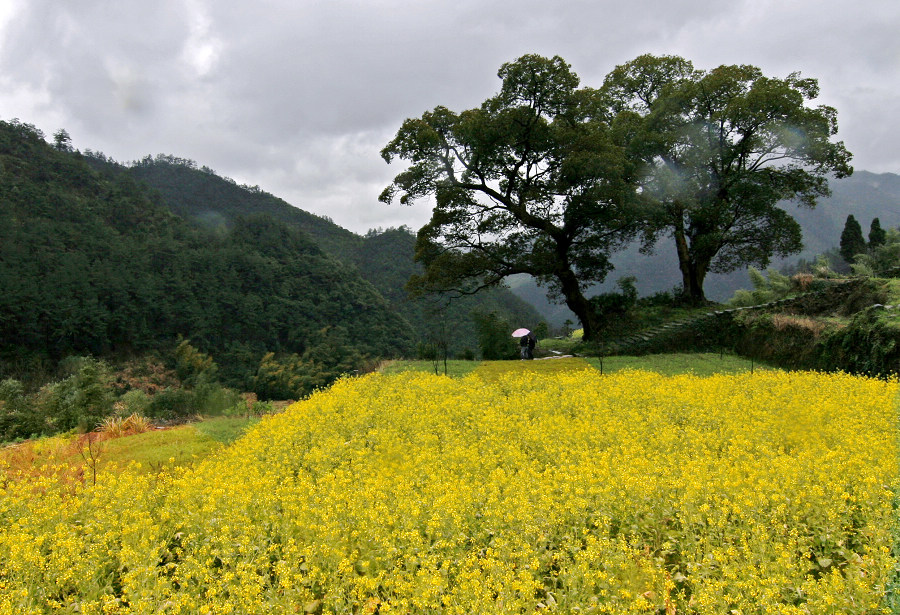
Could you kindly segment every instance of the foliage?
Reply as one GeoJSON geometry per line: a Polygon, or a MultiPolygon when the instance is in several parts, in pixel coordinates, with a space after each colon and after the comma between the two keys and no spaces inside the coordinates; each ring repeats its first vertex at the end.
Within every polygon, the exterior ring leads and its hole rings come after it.
{"type": "Polygon", "coordinates": [[[145,157],[126,168],[116,165],[104,164],[91,160],[94,165],[115,173],[126,173],[139,182],[148,184],[161,195],[165,206],[178,215],[210,230],[233,228],[237,220],[245,218],[253,212],[263,214],[291,228],[300,229],[315,240],[316,244],[329,254],[345,262],[349,262],[361,241],[360,237],[330,222],[328,218],[307,212],[263,191],[240,185],[228,178],[221,177],[210,169],[198,169],[195,161],[160,154],[154,157],[145,157]]]}
{"type": "Polygon", "coordinates": [[[870,248],[869,254],[858,254],[852,268],[857,275],[866,275],[873,276],[900,266],[900,229],[892,228],[886,231],[882,242],[870,248]]]}
{"type": "Polygon", "coordinates": [[[318,343],[302,355],[294,354],[277,358],[274,353],[267,353],[262,359],[251,383],[251,390],[264,399],[297,399],[306,395],[317,389],[326,387],[342,375],[359,372],[366,365],[366,360],[356,349],[345,330],[338,328],[326,328],[319,332],[318,343]]]}
{"type": "Polygon", "coordinates": [[[147,411],[149,418],[167,420],[185,419],[200,414],[196,404],[196,397],[191,391],[181,388],[166,388],[153,396],[147,411]]]}
{"type": "Polygon", "coordinates": [[[849,372],[880,376],[900,374],[900,323],[896,317],[886,312],[881,305],[856,313],[847,326],[832,332],[822,343],[822,361],[827,367],[836,366],[849,372]]]}
{"type": "Polygon", "coordinates": [[[194,388],[202,380],[213,381],[217,379],[218,367],[210,355],[200,352],[185,339],[181,341],[175,349],[176,373],[181,382],[188,388],[194,388]]]}
{"type": "Polygon", "coordinates": [[[840,237],[839,252],[846,262],[851,264],[855,262],[857,255],[867,253],[867,245],[860,225],[853,215],[849,213],[840,237]]]}
{"type": "MultiPolygon", "coordinates": [[[[617,279],[618,292],[600,293],[591,297],[590,302],[597,317],[598,322],[602,323],[603,330],[608,334],[612,331],[621,331],[630,314],[637,304],[638,296],[634,276],[617,279]]],[[[580,328],[571,335],[577,339],[583,339],[584,331],[580,328]]]]}
{"type": "Polygon", "coordinates": [[[114,407],[117,415],[122,416],[126,416],[134,414],[146,416],[152,399],[141,389],[133,389],[126,392],[115,402],[114,407]]]}
{"type": "Polygon", "coordinates": [[[22,383],[13,379],[5,379],[0,382],[0,441],[5,442],[21,438],[33,437],[49,431],[45,418],[30,398],[26,395],[22,383]]]}
{"type": "Polygon", "coordinates": [[[886,231],[881,226],[879,218],[875,217],[871,223],[868,238],[868,247],[870,252],[885,244],[887,238],[886,231]]]}
{"type": "Polygon", "coordinates": [[[419,231],[415,259],[426,267],[423,274],[412,279],[409,287],[420,292],[449,292],[464,295],[497,285],[508,275],[529,272],[555,297],[561,297],[586,328],[586,337],[592,337],[595,320],[584,292],[591,282],[602,281],[611,268],[608,256],[634,235],[641,213],[632,187],[635,171],[606,122],[595,90],[578,87],[579,79],[562,59],[527,55],[502,66],[497,74],[503,82],[500,91],[477,108],[457,113],[440,106],[416,119],[407,119],[381,154],[388,163],[396,157],[411,162],[379,196],[383,202],[409,203],[429,195],[437,199],[430,222],[419,231]]]}
{"type": "Polygon", "coordinates": [[[266,351],[303,353],[323,326],[343,326],[365,355],[396,356],[412,347],[413,330],[354,269],[327,256],[306,233],[263,214],[234,218],[226,229],[201,229],[172,214],[160,194],[139,183],[123,167],[52,147],[26,125],[0,121],[0,289],[0,358],[7,366],[45,360],[53,365],[66,356],[87,354],[111,359],[150,351],[171,352],[172,339],[180,335],[202,353],[215,357],[227,384],[241,385],[266,351]]]}
{"type": "Polygon", "coordinates": [[[37,402],[48,423],[48,428],[51,433],[73,430],[90,431],[96,427],[113,411],[112,376],[107,364],[90,357],[71,357],[65,362],[71,372],[65,379],[44,386],[37,395],[37,402]]]}
{"type": "Polygon", "coordinates": [[[494,312],[487,314],[473,314],[478,334],[480,352],[482,360],[506,360],[519,358],[519,349],[518,342],[510,335],[513,330],[508,323],[494,312]]]}
{"type": "Polygon", "coordinates": [[[199,385],[191,389],[183,388],[167,388],[159,392],[152,397],[146,411],[147,415],[154,419],[173,421],[183,420],[200,416],[221,416],[241,402],[240,396],[236,391],[222,386],[217,382],[202,380],[199,385]]]}
{"type": "Polygon", "coordinates": [[[661,234],[674,237],[685,295],[696,304],[705,301],[703,286],[708,271],[726,273],[747,265],[766,266],[773,255],[784,256],[799,251],[802,242],[799,224],[777,203],[790,199],[813,208],[818,198],[830,195],[826,178],[829,172],[840,178],[851,174],[850,157],[842,142],[830,141],[837,131],[836,110],[828,106],[809,107],[806,103],[818,97],[818,82],[795,73],[783,79],[767,77],[755,66],[724,65],[708,71],[697,70],[683,57],[646,55],[615,68],[606,78],[601,91],[617,114],[613,120],[613,129],[628,134],[629,154],[645,161],[647,172],[641,183],[642,194],[659,204],[658,217],[645,235],[645,250],[649,250],[661,234]]]}
{"type": "Polygon", "coordinates": [[[741,289],[737,291],[729,302],[730,305],[735,307],[759,305],[783,298],[798,291],[801,278],[797,278],[797,283],[792,278],[782,274],[775,269],[769,268],[765,275],[754,267],[749,267],[748,272],[753,287],[752,291],[741,289]]]}
{"type": "Polygon", "coordinates": [[[151,396],[168,386],[177,386],[179,382],[175,371],[167,367],[159,356],[153,353],[149,353],[114,365],[116,379],[114,385],[117,393],[122,394],[135,390],[139,390],[146,395],[151,396]]]}
{"type": "MultiPolygon", "coordinates": [[[[251,191],[213,173],[198,169],[196,163],[167,156],[157,156],[121,170],[158,190],[164,199],[164,205],[179,215],[203,227],[221,232],[232,228],[251,213],[263,213],[291,228],[298,229],[309,235],[324,252],[346,265],[352,265],[361,277],[372,285],[390,306],[391,311],[401,316],[415,331],[415,339],[428,339],[432,330],[431,301],[410,299],[403,287],[411,276],[421,274],[421,266],[413,262],[415,237],[407,227],[373,230],[361,237],[330,222],[327,218],[306,212],[262,191],[251,191]]],[[[454,301],[445,307],[442,319],[453,333],[448,351],[453,354],[478,345],[469,313],[475,309],[506,312],[509,319],[535,323],[539,318],[532,308],[504,289],[495,289],[489,293],[454,301]]],[[[223,357],[221,352],[216,355],[226,381],[234,382],[238,379],[231,376],[231,363],[256,366],[264,351],[257,349],[250,353],[236,352],[234,361],[223,357]]],[[[237,350],[240,345],[233,340],[227,343],[237,350]]],[[[402,338],[403,330],[397,330],[395,337],[402,338]]],[[[269,346],[269,350],[285,351],[269,346]]]]}
{"type": "MultiPolygon", "coordinates": [[[[527,371],[486,380],[476,375],[459,380],[416,374],[347,379],[251,429],[240,441],[184,471],[148,473],[135,467],[98,472],[96,486],[5,471],[0,541],[5,586],[0,598],[1,611],[38,614],[74,610],[92,614],[233,612],[410,613],[562,612],[635,613],[878,613],[897,563],[890,550],[898,460],[894,404],[898,383],[834,374],[772,372],[703,378],[630,371],[600,378],[593,370],[547,375],[527,371]]],[[[161,432],[111,442],[171,437],[161,432]]]]}
{"type": "Polygon", "coordinates": [[[448,356],[454,356],[477,347],[478,343],[475,324],[470,314],[475,311],[485,313],[496,312],[510,322],[518,322],[528,326],[541,320],[540,315],[529,305],[504,288],[487,289],[475,295],[451,298],[447,295],[411,296],[404,287],[412,276],[422,276],[423,270],[421,264],[414,261],[416,237],[407,227],[368,232],[354,256],[354,262],[365,279],[374,285],[397,313],[401,314],[412,326],[421,342],[439,346],[442,353],[445,347],[448,356]]]}
{"type": "Polygon", "coordinates": [[[125,417],[115,415],[106,417],[97,430],[111,437],[121,437],[145,432],[152,429],[152,424],[143,416],[135,413],[125,417]]]}

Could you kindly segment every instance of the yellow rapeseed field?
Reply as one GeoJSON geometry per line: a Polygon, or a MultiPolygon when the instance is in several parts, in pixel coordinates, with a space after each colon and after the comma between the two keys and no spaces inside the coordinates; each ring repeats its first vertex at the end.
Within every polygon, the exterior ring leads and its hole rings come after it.
{"type": "Polygon", "coordinates": [[[7,469],[0,478],[0,612],[109,614],[424,613],[735,613],[880,613],[896,566],[891,554],[897,467],[896,383],[844,375],[774,372],[702,378],[628,371],[605,377],[593,370],[540,375],[524,371],[484,381],[477,373],[458,380],[424,374],[375,375],[344,380],[260,424],[239,441],[191,469],[157,475],[126,468],[100,473],[95,484],[51,476],[23,477],[7,469]]]}

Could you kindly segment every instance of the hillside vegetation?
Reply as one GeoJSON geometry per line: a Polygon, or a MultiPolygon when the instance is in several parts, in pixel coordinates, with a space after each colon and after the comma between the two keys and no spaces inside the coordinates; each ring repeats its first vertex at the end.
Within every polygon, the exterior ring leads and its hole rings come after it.
{"type": "Polygon", "coordinates": [[[180,216],[204,228],[225,230],[232,228],[241,217],[256,213],[263,213],[294,229],[307,233],[322,250],[356,272],[379,292],[394,312],[402,316],[412,327],[416,341],[428,345],[446,345],[451,357],[465,352],[476,353],[479,347],[476,322],[471,314],[495,314],[514,328],[521,326],[536,327],[543,319],[530,304],[503,288],[493,289],[474,296],[458,298],[449,302],[439,297],[415,299],[404,289],[411,276],[421,273],[422,267],[414,261],[415,235],[407,228],[373,230],[361,237],[320,216],[313,215],[255,187],[240,186],[204,167],[199,168],[193,161],[161,155],[154,158],[147,157],[126,168],[106,160],[90,157],[91,164],[113,173],[125,173],[158,191],[165,206],[180,216]]]}
{"type": "Polygon", "coordinates": [[[778,291],[759,289],[755,293],[745,292],[736,295],[743,303],[740,307],[718,306],[613,339],[602,347],[578,347],[581,352],[628,355],[667,352],[727,352],[787,369],[839,371],[885,377],[900,374],[900,279],[868,276],[812,280],[812,276],[798,276],[792,280],[778,275],[784,281],[778,291]]]}
{"type": "Polygon", "coordinates": [[[123,173],[94,171],[77,152],[54,150],[33,126],[0,121],[0,289],[0,360],[6,373],[19,373],[43,365],[51,366],[66,356],[88,354],[114,357],[173,347],[179,334],[216,358],[225,376],[242,385],[267,352],[302,357],[325,366],[342,362],[352,353],[335,351],[352,347],[356,358],[398,355],[412,350],[416,338],[409,323],[392,309],[373,286],[361,278],[355,268],[326,255],[305,232],[262,214],[236,218],[227,229],[204,230],[171,213],[160,196],[123,173]]]}

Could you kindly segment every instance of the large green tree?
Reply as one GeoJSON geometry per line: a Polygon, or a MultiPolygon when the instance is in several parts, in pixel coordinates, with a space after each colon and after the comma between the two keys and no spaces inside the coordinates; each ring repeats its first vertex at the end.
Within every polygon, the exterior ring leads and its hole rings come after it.
{"type": "Polygon", "coordinates": [[[783,79],[766,77],[756,66],[724,65],[708,71],[696,70],[690,62],[680,57],[644,55],[611,71],[601,89],[610,107],[617,111],[613,126],[629,135],[630,153],[644,161],[646,170],[641,189],[644,196],[653,199],[659,206],[657,220],[645,236],[645,250],[650,248],[661,235],[674,237],[685,296],[694,302],[704,302],[703,282],[710,271],[724,273],[749,265],[765,267],[773,255],[784,256],[802,249],[800,225],[777,203],[788,199],[809,207],[815,206],[818,198],[829,195],[827,176],[843,177],[851,174],[850,155],[841,142],[831,141],[837,130],[836,110],[827,106],[810,107],[807,103],[818,96],[818,81],[793,74],[783,79]]]}
{"type": "Polygon", "coordinates": [[[610,270],[609,254],[633,237],[638,227],[637,197],[633,187],[636,168],[630,165],[625,149],[606,121],[609,116],[596,90],[579,87],[579,79],[562,59],[528,55],[502,66],[498,74],[502,81],[501,91],[477,108],[457,113],[441,106],[403,123],[394,139],[381,152],[387,163],[398,157],[411,163],[382,193],[380,201],[407,203],[430,195],[436,199],[431,221],[418,232],[416,259],[425,265],[424,274],[411,281],[411,286],[422,291],[439,291],[469,294],[500,283],[508,275],[527,272],[548,288],[549,296],[561,298],[582,322],[588,340],[596,335],[598,324],[585,291],[591,283],[602,280],[610,270]]]}

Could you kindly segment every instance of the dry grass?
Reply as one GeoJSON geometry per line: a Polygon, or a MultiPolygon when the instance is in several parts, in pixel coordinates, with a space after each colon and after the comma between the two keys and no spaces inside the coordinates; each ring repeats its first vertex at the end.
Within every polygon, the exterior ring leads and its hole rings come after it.
{"type": "Polygon", "coordinates": [[[107,417],[98,428],[97,431],[107,436],[107,438],[115,438],[142,433],[149,431],[153,427],[149,420],[138,414],[134,413],[127,417],[115,416],[107,417]]]}
{"type": "Polygon", "coordinates": [[[799,329],[807,331],[816,339],[826,328],[826,323],[821,320],[816,319],[806,316],[802,316],[786,314],[773,314],[772,321],[774,328],[779,331],[783,331],[789,329],[799,329]]]}
{"type": "Polygon", "coordinates": [[[806,292],[815,278],[812,273],[799,273],[792,276],[791,280],[794,286],[801,292],[806,292]]]}

